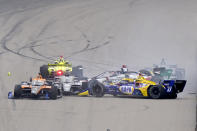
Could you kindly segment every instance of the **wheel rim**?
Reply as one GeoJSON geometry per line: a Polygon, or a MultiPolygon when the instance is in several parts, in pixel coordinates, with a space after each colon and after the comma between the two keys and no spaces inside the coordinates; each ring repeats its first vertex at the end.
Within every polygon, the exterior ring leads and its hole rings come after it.
{"type": "Polygon", "coordinates": [[[94,96],[101,96],[102,92],[102,88],[100,86],[96,85],[94,89],[94,96]]]}
{"type": "Polygon", "coordinates": [[[154,89],[153,87],[150,93],[150,96],[153,98],[159,98],[160,97],[160,93],[161,93],[158,87],[154,87],[154,89]]]}
{"type": "Polygon", "coordinates": [[[159,95],[159,90],[155,88],[153,90],[153,94],[155,95],[159,95]]]}

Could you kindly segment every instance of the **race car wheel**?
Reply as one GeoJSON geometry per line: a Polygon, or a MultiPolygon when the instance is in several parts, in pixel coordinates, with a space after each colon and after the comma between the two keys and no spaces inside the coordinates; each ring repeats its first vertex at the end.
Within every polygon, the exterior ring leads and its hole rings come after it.
{"type": "Polygon", "coordinates": [[[43,78],[48,78],[49,75],[48,70],[48,65],[42,65],[40,68],[40,73],[43,78]]]}
{"type": "Polygon", "coordinates": [[[104,87],[101,83],[97,82],[93,85],[92,90],[92,95],[96,97],[102,97],[104,94],[104,87]]]}
{"type": "Polygon", "coordinates": [[[16,98],[20,98],[22,94],[22,92],[21,85],[15,85],[14,92],[14,97],[16,98]]]}
{"type": "Polygon", "coordinates": [[[148,90],[148,94],[150,98],[155,99],[157,99],[162,98],[163,94],[163,87],[159,86],[151,86],[148,90]]]}
{"type": "Polygon", "coordinates": [[[173,85],[171,94],[169,94],[168,98],[172,99],[176,99],[177,98],[176,87],[174,86],[173,85]]]}
{"type": "Polygon", "coordinates": [[[58,89],[58,94],[59,98],[62,98],[63,94],[62,90],[60,89],[58,89]]]}
{"type": "Polygon", "coordinates": [[[49,91],[49,97],[52,99],[57,99],[58,94],[58,90],[57,87],[52,86],[52,87],[49,91]]]}
{"type": "Polygon", "coordinates": [[[177,98],[177,94],[175,93],[173,94],[172,94],[168,97],[171,99],[176,99],[177,98]]]}

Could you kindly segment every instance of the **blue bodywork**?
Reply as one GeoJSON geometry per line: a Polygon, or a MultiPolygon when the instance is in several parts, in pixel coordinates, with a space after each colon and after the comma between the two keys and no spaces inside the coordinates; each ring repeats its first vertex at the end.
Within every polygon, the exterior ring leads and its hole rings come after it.
{"type": "Polygon", "coordinates": [[[116,85],[105,85],[105,94],[110,94],[115,96],[118,95],[124,95],[126,94],[122,92],[124,92],[133,93],[130,95],[137,96],[143,96],[140,90],[138,88],[140,87],[135,86],[135,83],[133,82],[129,82],[131,83],[124,84],[120,84],[120,83],[116,85]],[[133,87],[134,91],[133,89],[133,92],[131,88],[125,88],[128,87],[133,87]],[[118,88],[122,87],[121,90],[118,88]]]}
{"type": "MultiPolygon", "coordinates": [[[[110,84],[105,84],[104,87],[104,94],[110,94],[115,96],[118,95],[126,95],[139,96],[143,96],[142,92],[138,89],[144,86],[143,84],[145,83],[138,83],[138,85],[137,86],[135,82],[129,82],[127,83],[110,84]],[[120,88],[121,86],[121,90],[120,88]]],[[[164,93],[163,91],[164,95],[171,95],[175,93],[175,94],[181,92],[182,92],[183,89],[185,85],[186,81],[184,80],[164,80],[163,82],[158,85],[159,86],[165,87],[164,88],[164,93]]]]}

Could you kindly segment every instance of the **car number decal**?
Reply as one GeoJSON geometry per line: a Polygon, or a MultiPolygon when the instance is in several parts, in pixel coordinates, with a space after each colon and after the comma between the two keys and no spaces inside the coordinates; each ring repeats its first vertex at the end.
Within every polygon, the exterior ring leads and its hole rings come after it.
{"type": "Polygon", "coordinates": [[[126,93],[132,94],[133,92],[133,86],[120,86],[120,88],[121,92],[126,93]]]}
{"type": "Polygon", "coordinates": [[[167,92],[171,92],[172,90],[172,86],[170,86],[167,88],[167,92]]]}

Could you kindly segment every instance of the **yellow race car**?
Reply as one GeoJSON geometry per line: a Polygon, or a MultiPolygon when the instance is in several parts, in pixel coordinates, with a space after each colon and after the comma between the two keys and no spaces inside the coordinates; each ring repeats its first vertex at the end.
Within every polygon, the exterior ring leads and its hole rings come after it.
{"type": "Polygon", "coordinates": [[[53,78],[55,76],[66,75],[64,74],[72,72],[72,64],[70,64],[67,60],[66,62],[62,56],[59,56],[61,57],[57,60],[53,62],[55,63],[51,64],[50,63],[47,65],[42,65],[40,68],[40,72],[43,78],[53,78]]]}
{"type": "Polygon", "coordinates": [[[111,83],[110,81],[108,82],[102,83],[97,80],[93,80],[89,81],[89,85],[88,94],[91,95],[98,97],[102,97],[105,94],[110,94],[115,96],[120,95],[125,95],[138,97],[146,97],[154,99],[165,98],[170,98],[174,99],[177,98],[177,94],[183,91],[184,88],[186,83],[186,80],[165,80],[162,82],[161,82],[158,84],[152,81],[146,79],[141,75],[139,73],[139,77],[137,79],[125,78],[116,83],[111,83]]]}

